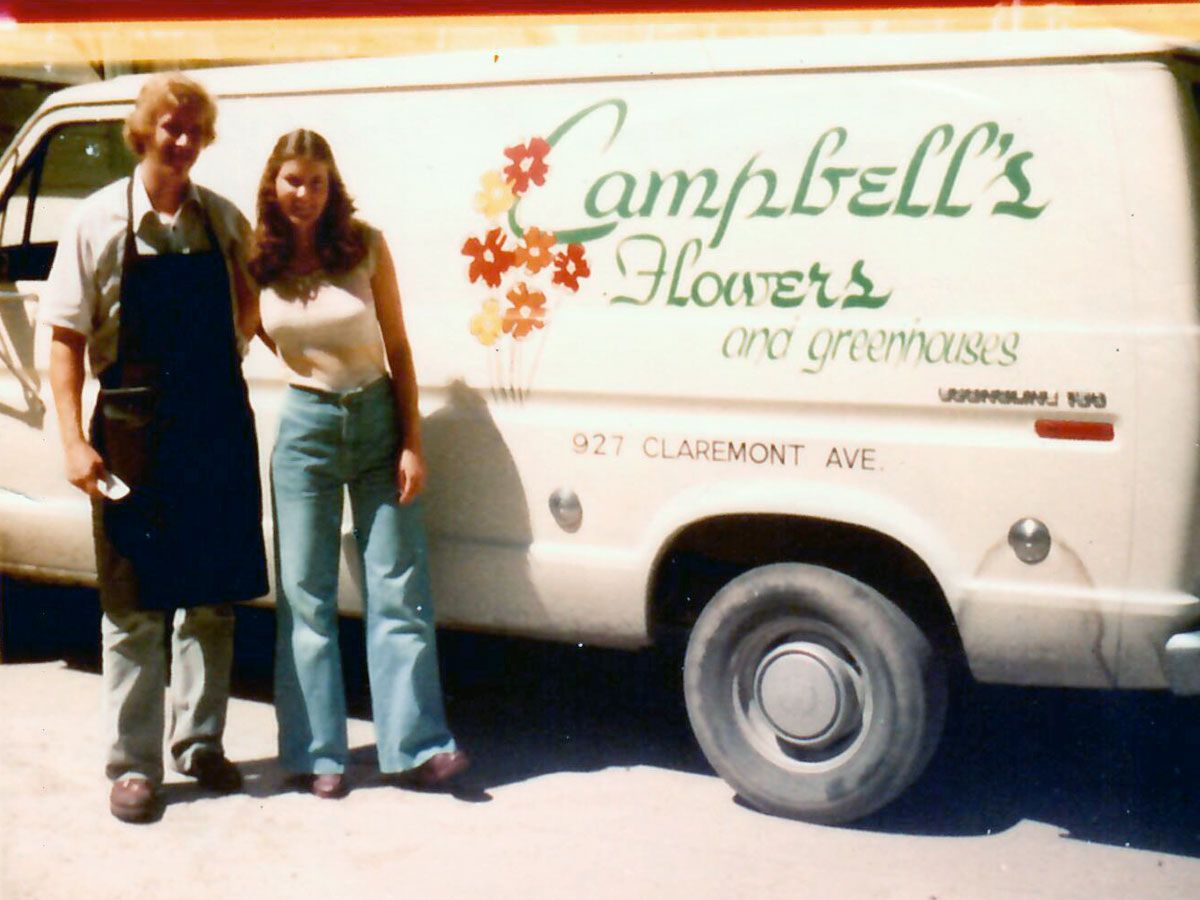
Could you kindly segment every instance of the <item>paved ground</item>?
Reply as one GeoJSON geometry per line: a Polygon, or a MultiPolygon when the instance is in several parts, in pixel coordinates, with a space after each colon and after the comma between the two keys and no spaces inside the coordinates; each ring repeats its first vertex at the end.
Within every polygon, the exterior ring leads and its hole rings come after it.
{"type": "MultiPolygon", "coordinates": [[[[4,900],[233,898],[552,897],[738,898],[756,895],[930,900],[1009,898],[1190,898],[1200,897],[1200,704],[1164,696],[984,688],[970,689],[928,775],[899,802],[856,828],[826,828],[766,817],[743,807],[699,757],[677,706],[671,659],[447,634],[442,641],[450,714],[460,737],[479,760],[469,784],[457,796],[416,794],[382,784],[373,775],[372,735],[361,687],[352,688],[355,791],[335,804],[287,791],[274,764],[274,721],[267,695],[269,617],[245,610],[239,625],[238,695],[230,709],[227,749],[249,777],[246,794],[228,797],[209,796],[178,777],[169,782],[164,818],[153,826],[125,826],[108,816],[98,740],[99,683],[92,650],[75,648],[73,662],[9,662],[0,667],[0,892],[4,900]]],[[[350,682],[358,685],[362,659],[350,654],[350,682]]]]}

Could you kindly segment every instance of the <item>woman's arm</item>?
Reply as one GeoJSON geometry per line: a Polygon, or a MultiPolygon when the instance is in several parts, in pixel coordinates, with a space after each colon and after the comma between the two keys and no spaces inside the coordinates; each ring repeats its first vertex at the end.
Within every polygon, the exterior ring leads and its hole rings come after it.
{"type": "Polygon", "coordinates": [[[240,351],[244,353],[260,328],[259,292],[253,278],[249,276],[245,268],[245,241],[231,240],[228,250],[237,310],[236,326],[240,351]]]}
{"type": "Polygon", "coordinates": [[[256,334],[262,342],[263,342],[273,355],[277,353],[277,348],[274,341],[267,333],[260,319],[256,334]]]}
{"type": "Polygon", "coordinates": [[[397,486],[400,503],[411,502],[423,489],[427,478],[422,449],[417,385],[411,351],[403,321],[401,303],[393,260],[382,234],[378,238],[377,257],[371,283],[377,316],[379,321],[391,376],[398,417],[402,433],[402,440],[397,466],[397,486]]]}

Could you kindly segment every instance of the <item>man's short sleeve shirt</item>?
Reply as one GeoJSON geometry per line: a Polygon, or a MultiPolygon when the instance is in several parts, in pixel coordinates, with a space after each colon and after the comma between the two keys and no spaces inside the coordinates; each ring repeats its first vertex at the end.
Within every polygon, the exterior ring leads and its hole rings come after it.
{"type": "MultiPolygon", "coordinates": [[[[44,325],[64,327],[88,338],[88,356],[93,373],[99,374],[116,359],[119,323],[121,271],[124,263],[126,226],[129,219],[128,179],[120,179],[86,198],[76,208],[66,224],[39,306],[38,320],[44,325]]],[[[207,211],[215,236],[223,248],[227,269],[231,264],[243,268],[249,236],[249,223],[234,204],[213,192],[190,183],[183,204],[173,217],[154,211],[139,173],[135,171],[132,195],[132,218],[138,254],[199,252],[210,248],[203,215],[207,211]]],[[[231,302],[236,321],[237,305],[231,270],[231,302]]]]}

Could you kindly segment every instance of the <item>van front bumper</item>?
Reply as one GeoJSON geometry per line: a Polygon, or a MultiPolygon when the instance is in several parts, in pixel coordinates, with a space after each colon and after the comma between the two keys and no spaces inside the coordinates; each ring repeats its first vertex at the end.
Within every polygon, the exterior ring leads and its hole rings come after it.
{"type": "Polygon", "coordinates": [[[1172,692],[1179,695],[1200,695],[1200,630],[1175,634],[1169,638],[1165,647],[1166,651],[1165,655],[1166,667],[1172,692]]]}

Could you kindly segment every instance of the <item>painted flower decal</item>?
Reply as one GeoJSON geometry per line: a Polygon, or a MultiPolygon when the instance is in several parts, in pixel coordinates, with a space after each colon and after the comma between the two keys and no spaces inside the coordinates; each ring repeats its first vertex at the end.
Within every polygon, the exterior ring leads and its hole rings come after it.
{"type": "Polygon", "coordinates": [[[579,285],[579,279],[590,275],[590,268],[584,256],[584,247],[580,244],[571,244],[564,253],[558,254],[554,260],[556,270],[553,277],[553,283],[561,284],[573,291],[578,291],[579,285]]]}
{"type": "Polygon", "coordinates": [[[475,207],[490,219],[508,211],[515,201],[515,195],[512,188],[499,170],[493,170],[484,174],[480,180],[481,189],[475,196],[475,207]]]}
{"type": "Polygon", "coordinates": [[[520,195],[528,189],[530,182],[539,186],[543,185],[549,168],[544,159],[550,150],[549,144],[543,138],[534,138],[526,145],[517,145],[505,149],[504,153],[512,162],[503,171],[514,194],[520,195]]]}
{"type": "Polygon", "coordinates": [[[471,284],[481,280],[491,289],[469,318],[470,335],[489,351],[484,357],[494,396],[519,401],[528,394],[539,366],[545,330],[558,314],[557,310],[591,273],[582,244],[560,244],[556,232],[520,222],[516,210],[535,187],[545,186],[550,167],[546,161],[552,147],[546,139],[535,136],[526,142],[503,150],[507,162],[481,175],[473,207],[490,221],[482,227],[484,238],[467,237],[460,252],[469,258],[467,273],[471,284]],[[495,220],[506,213],[508,219],[499,224],[495,220]]]}
{"type": "Polygon", "coordinates": [[[470,281],[473,283],[481,277],[488,286],[495,287],[500,285],[501,275],[514,264],[514,253],[503,248],[506,238],[501,228],[497,227],[487,233],[484,243],[473,237],[464,242],[461,253],[472,258],[468,271],[470,281]]]}
{"type": "Polygon", "coordinates": [[[522,282],[508,292],[507,297],[511,304],[510,308],[506,310],[503,319],[503,332],[511,333],[515,340],[527,336],[534,328],[541,329],[544,323],[546,297],[541,291],[530,291],[526,283],[522,282]]]}
{"type": "Polygon", "coordinates": [[[481,312],[471,318],[470,325],[470,330],[480,343],[486,346],[492,346],[503,330],[499,301],[491,298],[483,302],[481,312]]]}
{"type": "Polygon", "coordinates": [[[515,250],[515,260],[517,265],[522,266],[531,274],[535,274],[553,262],[554,254],[549,250],[556,242],[555,235],[532,226],[525,231],[524,243],[515,250]]]}

